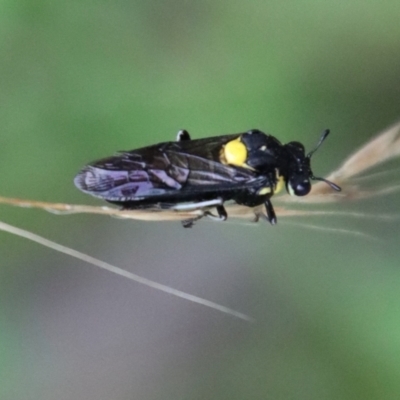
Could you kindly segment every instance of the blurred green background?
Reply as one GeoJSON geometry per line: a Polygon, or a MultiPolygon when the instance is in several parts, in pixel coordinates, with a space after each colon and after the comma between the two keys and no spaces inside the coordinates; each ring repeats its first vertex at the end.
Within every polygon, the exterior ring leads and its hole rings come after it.
{"type": "MultiPolygon", "coordinates": [[[[91,215],[57,216],[40,211],[1,206],[0,219],[74,248],[148,278],[225,305],[255,317],[258,322],[251,324],[132,282],[20,238],[1,232],[0,287],[0,400],[203,399],[400,399],[400,268],[399,229],[396,220],[385,224],[368,218],[358,221],[348,218],[281,219],[277,225],[200,221],[191,231],[174,222],[153,223],[131,222],[91,215]],[[308,230],[302,223],[361,230],[375,239],[308,230]]],[[[124,150],[174,139],[178,129],[187,128],[194,138],[239,132],[255,127],[273,134],[283,141],[301,140],[310,150],[324,128],[331,128],[332,135],[313,160],[315,174],[326,175],[361,144],[400,118],[400,4],[398,0],[374,1],[173,1],[1,1],[0,5],[1,195],[57,202],[103,204],[75,190],[72,179],[86,162],[124,150]]],[[[334,206],[332,210],[355,210],[368,213],[398,211],[399,201],[395,197],[334,206]]],[[[396,183],[396,173],[387,184],[396,183]]]]}

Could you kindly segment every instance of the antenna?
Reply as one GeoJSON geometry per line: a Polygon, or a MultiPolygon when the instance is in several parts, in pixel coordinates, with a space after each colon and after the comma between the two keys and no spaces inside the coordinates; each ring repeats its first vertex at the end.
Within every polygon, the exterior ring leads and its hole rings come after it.
{"type": "Polygon", "coordinates": [[[341,187],[340,187],[334,183],[324,178],[320,177],[311,176],[310,179],[324,182],[328,184],[332,189],[339,192],[341,191],[341,187]]]}
{"type": "MultiPolygon", "coordinates": [[[[312,156],[319,148],[327,137],[329,135],[330,131],[329,129],[326,129],[322,134],[319,141],[314,149],[307,154],[306,158],[310,159],[312,156]]],[[[324,182],[329,185],[332,189],[339,192],[341,189],[339,186],[332,182],[324,178],[320,177],[316,177],[312,174],[310,177],[311,180],[315,180],[324,182]]]]}
{"type": "Polygon", "coordinates": [[[327,137],[329,135],[330,131],[329,129],[326,129],[322,134],[318,143],[314,149],[308,153],[306,157],[310,159],[312,156],[319,148],[327,137]]]}

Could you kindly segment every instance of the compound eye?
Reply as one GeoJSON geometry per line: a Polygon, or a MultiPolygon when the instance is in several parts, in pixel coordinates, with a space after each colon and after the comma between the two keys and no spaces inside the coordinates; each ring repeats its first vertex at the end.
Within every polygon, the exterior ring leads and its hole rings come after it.
{"type": "Polygon", "coordinates": [[[311,185],[309,181],[308,180],[303,182],[289,183],[288,188],[288,193],[289,191],[290,195],[303,196],[307,195],[310,191],[311,189],[311,185]]]}

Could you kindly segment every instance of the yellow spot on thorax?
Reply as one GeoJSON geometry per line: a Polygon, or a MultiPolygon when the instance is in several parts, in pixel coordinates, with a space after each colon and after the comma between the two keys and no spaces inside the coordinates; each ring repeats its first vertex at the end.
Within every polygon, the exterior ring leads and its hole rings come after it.
{"type": "Polygon", "coordinates": [[[265,195],[271,193],[272,190],[271,187],[267,187],[269,186],[265,187],[264,187],[260,189],[257,193],[257,195],[261,195],[259,196],[265,195]]]}
{"type": "Polygon", "coordinates": [[[284,178],[280,173],[278,169],[276,169],[276,179],[277,179],[274,191],[274,193],[276,193],[280,192],[283,188],[285,183],[284,178]]]}
{"type": "Polygon", "coordinates": [[[246,167],[245,162],[247,158],[247,149],[245,145],[241,141],[240,137],[231,141],[226,144],[223,148],[223,158],[226,164],[242,167],[246,167]]]}
{"type": "Polygon", "coordinates": [[[284,180],[283,176],[279,175],[279,171],[280,170],[276,169],[276,179],[277,179],[276,183],[273,188],[269,186],[264,187],[260,189],[257,193],[257,195],[261,195],[260,196],[272,193],[273,194],[275,194],[279,192],[283,189],[284,185],[284,180]]]}

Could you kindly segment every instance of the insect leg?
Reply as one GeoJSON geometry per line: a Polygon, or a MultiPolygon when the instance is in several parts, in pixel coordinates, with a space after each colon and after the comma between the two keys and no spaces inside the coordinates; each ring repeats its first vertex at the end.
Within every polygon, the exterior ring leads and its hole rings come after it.
{"type": "Polygon", "coordinates": [[[205,214],[208,217],[214,220],[219,221],[224,221],[227,219],[228,215],[224,206],[223,205],[219,205],[215,207],[218,214],[218,216],[213,215],[210,211],[206,211],[205,214]]]}
{"type": "Polygon", "coordinates": [[[277,224],[277,220],[275,212],[271,202],[270,199],[267,199],[264,204],[265,206],[267,217],[268,221],[273,225],[277,224]]]}
{"type": "Polygon", "coordinates": [[[195,222],[202,218],[203,216],[204,215],[200,215],[196,217],[190,219],[184,220],[181,221],[183,227],[186,228],[192,228],[195,222]]]}
{"type": "Polygon", "coordinates": [[[206,207],[217,206],[222,205],[223,201],[219,198],[215,199],[201,202],[193,203],[184,203],[175,205],[170,208],[174,210],[177,211],[188,211],[205,208],[206,207]]]}
{"type": "Polygon", "coordinates": [[[178,131],[176,140],[179,141],[177,142],[191,140],[190,134],[185,130],[181,130],[179,131],[178,131]]]}
{"type": "Polygon", "coordinates": [[[252,222],[257,223],[259,221],[260,217],[264,217],[265,219],[265,215],[260,213],[261,212],[255,212],[254,215],[254,220],[253,218],[252,222]]]}
{"type": "Polygon", "coordinates": [[[225,221],[227,219],[228,215],[226,210],[224,206],[222,205],[216,207],[217,211],[218,214],[221,220],[225,221]]]}

